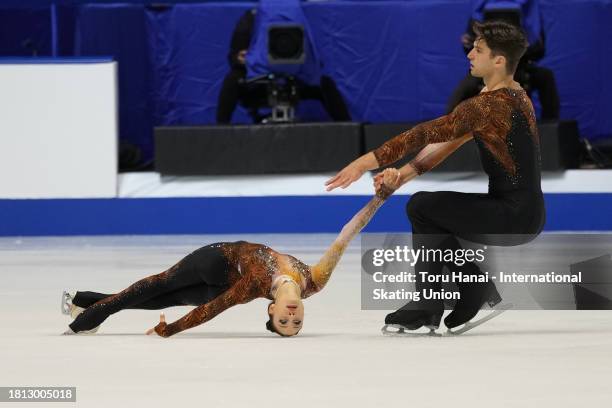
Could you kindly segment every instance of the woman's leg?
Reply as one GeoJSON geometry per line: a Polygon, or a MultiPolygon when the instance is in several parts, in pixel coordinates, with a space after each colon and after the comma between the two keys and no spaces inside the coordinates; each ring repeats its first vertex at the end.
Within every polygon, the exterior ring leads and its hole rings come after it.
{"type": "MultiPolygon", "coordinates": [[[[192,301],[199,299],[198,295],[204,291],[191,287],[210,286],[216,286],[221,289],[211,289],[211,293],[221,290],[228,280],[228,264],[223,254],[219,249],[208,246],[193,252],[167,271],[140,280],[119,293],[104,298],[91,305],[68,326],[75,332],[91,329],[98,326],[112,314],[124,309],[135,308],[158,308],[176,305],[177,299],[182,299],[181,295],[189,294],[186,299],[192,301]]],[[[208,298],[205,295],[202,299],[208,298]]]]}
{"type": "Polygon", "coordinates": [[[114,296],[114,294],[107,294],[95,292],[87,291],[77,291],[75,295],[72,299],[72,304],[79,307],[86,308],[101,300],[110,296],[114,296]]]}
{"type": "MultiPolygon", "coordinates": [[[[227,289],[227,286],[218,286],[205,284],[201,284],[183,288],[172,292],[165,293],[137,304],[125,308],[128,309],[157,310],[175,306],[182,306],[189,305],[198,306],[206,303],[220,294],[227,289]]],[[[85,309],[101,300],[111,296],[115,296],[115,294],[105,294],[96,292],[84,291],[78,291],[72,301],[74,305],[85,309]]]]}

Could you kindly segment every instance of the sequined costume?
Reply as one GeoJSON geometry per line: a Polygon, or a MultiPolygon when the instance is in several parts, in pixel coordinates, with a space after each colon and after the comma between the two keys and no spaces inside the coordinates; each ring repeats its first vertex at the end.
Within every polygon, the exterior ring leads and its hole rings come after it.
{"type": "Polygon", "coordinates": [[[90,292],[78,292],[71,302],[85,309],[70,326],[71,331],[77,333],[95,328],[112,314],[124,309],[157,309],[178,305],[192,305],[199,306],[176,322],[168,324],[161,322],[154,328],[157,334],[166,337],[208,321],[229,307],[261,297],[274,299],[275,290],[280,283],[290,278],[300,287],[301,298],[306,298],[319,291],[326,285],[351,240],[365,227],[392,192],[390,188],[376,195],[346,223],[339,234],[316,264],[310,266],[289,255],[279,253],[264,245],[245,242],[211,244],[193,252],[167,271],[142,279],[119,293],[112,295],[90,292]]]}
{"type": "MultiPolygon", "coordinates": [[[[489,194],[467,194],[462,193],[444,194],[440,196],[440,215],[446,217],[456,216],[469,219],[470,227],[456,226],[460,230],[477,230],[488,233],[505,233],[526,234],[539,233],[543,225],[545,216],[540,181],[540,163],[539,140],[533,107],[526,93],[521,89],[502,88],[497,90],[483,93],[462,103],[450,114],[428,122],[420,124],[390,140],[373,152],[380,166],[391,164],[409,153],[433,143],[441,143],[439,150],[448,150],[448,155],[458,147],[457,139],[473,137],[478,147],[483,168],[489,177],[489,194]],[[472,212],[475,219],[467,217],[472,212]],[[470,204],[464,200],[474,200],[470,204]],[[457,202],[447,201],[456,198],[457,202]]],[[[427,171],[438,163],[432,157],[441,155],[439,151],[428,155],[418,155],[410,163],[419,175],[427,171]]]]}
{"type": "Polygon", "coordinates": [[[231,306],[246,303],[257,298],[271,298],[272,285],[277,276],[288,276],[301,286],[303,299],[319,291],[327,282],[320,276],[311,274],[311,268],[290,255],[281,254],[263,245],[240,241],[232,243],[217,243],[196,250],[167,271],[142,279],[118,294],[110,295],[91,292],[78,292],[73,300],[74,304],[87,309],[69,326],[75,332],[88,330],[99,325],[112,314],[124,309],[160,309],[165,307],[183,305],[199,306],[179,320],[166,326],[161,334],[166,337],[208,321],[231,306]]]}
{"type": "Polygon", "coordinates": [[[283,280],[292,279],[300,288],[302,298],[306,298],[319,291],[326,285],[351,240],[365,227],[392,191],[387,189],[385,193],[374,196],[345,226],[317,263],[310,266],[289,255],[279,253],[264,245],[245,242],[211,244],[195,251],[165,272],[142,279],[119,293],[112,295],[90,292],[77,292],[72,304],[86,309],[68,326],[74,332],[86,331],[96,327],[112,314],[124,309],[157,309],[179,305],[191,305],[198,306],[182,318],[170,324],[160,323],[154,328],[157,334],[167,337],[210,320],[227,308],[262,297],[272,299],[274,291],[283,280]]]}
{"type": "MultiPolygon", "coordinates": [[[[414,248],[450,249],[454,250],[462,248],[457,238],[463,238],[472,242],[505,246],[522,244],[532,239],[540,233],[545,221],[544,201],[541,186],[539,140],[533,107],[525,91],[521,89],[503,88],[482,93],[461,103],[451,114],[419,125],[393,138],[373,152],[380,166],[389,165],[409,153],[425,147],[410,163],[418,174],[423,174],[441,161],[469,139],[473,138],[477,144],[483,168],[489,178],[488,194],[475,194],[447,191],[415,193],[409,201],[406,210],[412,226],[414,248]]],[[[441,273],[443,264],[417,263],[415,269],[435,274],[441,273]]],[[[467,273],[481,273],[477,265],[468,262],[462,269],[467,273]]],[[[427,307],[434,309],[442,309],[441,301],[427,307]]],[[[439,285],[421,285],[421,288],[440,289],[439,285]]]]}

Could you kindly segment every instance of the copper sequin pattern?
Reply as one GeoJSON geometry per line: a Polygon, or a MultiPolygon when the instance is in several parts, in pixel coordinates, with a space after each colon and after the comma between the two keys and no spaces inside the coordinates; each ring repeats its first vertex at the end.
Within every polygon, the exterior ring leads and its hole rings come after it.
{"type": "MultiPolygon", "coordinates": [[[[493,188],[502,190],[517,189],[540,190],[539,165],[540,161],[539,150],[539,141],[534,110],[532,104],[524,90],[518,89],[503,88],[493,91],[482,93],[459,104],[452,113],[437,119],[420,124],[402,133],[385,143],[373,152],[380,167],[392,164],[406,155],[421,149],[431,143],[447,142],[471,134],[480,150],[483,167],[492,180],[493,188]],[[506,179],[501,180],[502,173],[506,179]],[[533,168],[534,162],[537,168],[533,168]]],[[[426,160],[415,159],[410,162],[419,175],[429,170],[434,166],[426,160]]]]}

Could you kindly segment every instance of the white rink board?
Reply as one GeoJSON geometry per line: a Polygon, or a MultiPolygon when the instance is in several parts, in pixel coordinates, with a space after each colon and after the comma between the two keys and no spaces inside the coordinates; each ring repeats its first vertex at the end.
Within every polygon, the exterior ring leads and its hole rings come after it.
{"type": "Polygon", "coordinates": [[[117,192],[117,65],[115,61],[87,63],[53,63],[31,64],[8,63],[0,64],[0,157],[0,198],[96,198],[115,197],[117,192]]]}

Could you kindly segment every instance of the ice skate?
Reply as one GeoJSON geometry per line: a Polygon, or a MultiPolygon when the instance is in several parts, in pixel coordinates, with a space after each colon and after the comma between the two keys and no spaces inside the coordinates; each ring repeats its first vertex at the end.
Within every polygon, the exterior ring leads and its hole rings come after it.
{"type": "Polygon", "coordinates": [[[68,328],[67,330],[62,333],[62,335],[76,335],[77,333],[72,330],[73,329],[68,328]]]}
{"type": "MultiPolygon", "coordinates": [[[[63,291],[62,295],[61,304],[61,308],[62,314],[70,315],[73,320],[85,310],[84,308],[77,306],[72,303],[73,296],[69,293],[67,291],[63,291]]],[[[90,330],[83,331],[76,333],[69,329],[63,333],[64,335],[79,334],[93,334],[97,332],[100,326],[98,326],[90,330]]]]}
{"type": "Polygon", "coordinates": [[[445,334],[453,336],[454,335],[459,335],[464,333],[498,316],[506,311],[511,309],[514,305],[507,303],[509,304],[499,304],[493,309],[485,316],[479,319],[473,321],[469,321],[465,323],[461,328],[454,330],[449,328],[445,334]]]}
{"type": "Polygon", "coordinates": [[[466,332],[478,326],[512,308],[512,304],[501,304],[502,299],[495,286],[492,282],[484,284],[467,285],[461,288],[461,298],[457,303],[454,310],[443,320],[448,329],[447,334],[452,335],[458,335],[466,332]],[[481,309],[485,303],[494,310],[489,314],[475,321],[471,321],[481,309]],[[452,330],[462,325],[464,326],[456,330],[452,330]]]}
{"type": "Polygon", "coordinates": [[[398,324],[386,324],[382,327],[381,331],[383,335],[388,336],[416,337],[441,337],[442,335],[436,332],[437,327],[425,326],[430,330],[427,332],[417,332],[398,324]],[[395,328],[397,330],[391,330],[395,328]],[[411,331],[405,331],[409,329],[411,331]]]}
{"type": "Polygon", "coordinates": [[[84,335],[93,334],[97,331],[98,327],[94,328],[96,329],[82,331],[78,332],[74,332],[71,328],[69,328],[61,334],[63,335],[84,335]]]}
{"type": "Polygon", "coordinates": [[[429,336],[440,336],[435,331],[439,326],[443,311],[438,306],[424,310],[411,310],[408,306],[412,304],[410,303],[397,311],[389,314],[385,318],[385,325],[381,328],[382,335],[395,336],[410,336],[414,337],[429,336]],[[414,332],[423,327],[429,329],[429,332],[414,332]]]}
{"type": "Polygon", "coordinates": [[[71,313],[70,312],[72,304],[72,297],[67,291],[63,291],[61,301],[61,313],[65,315],[70,315],[71,313]]]}

